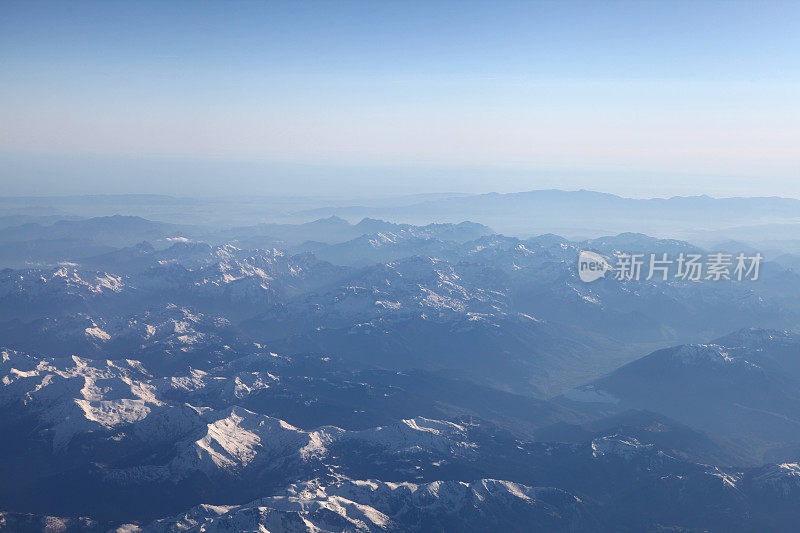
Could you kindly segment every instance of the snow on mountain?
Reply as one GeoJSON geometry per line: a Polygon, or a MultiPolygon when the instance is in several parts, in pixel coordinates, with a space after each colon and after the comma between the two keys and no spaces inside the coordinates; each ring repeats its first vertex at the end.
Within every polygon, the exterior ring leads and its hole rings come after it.
{"type": "Polygon", "coordinates": [[[401,531],[423,531],[443,528],[450,531],[491,530],[520,531],[534,529],[553,531],[587,531],[594,523],[581,500],[564,491],[548,488],[536,488],[500,480],[482,479],[470,483],[454,481],[438,481],[422,484],[343,479],[328,485],[315,481],[292,485],[280,494],[237,506],[198,506],[183,514],[153,522],[142,529],[143,533],[196,531],[219,532],[250,531],[284,531],[323,532],[346,531],[370,532],[401,531]]]}
{"type": "Polygon", "coordinates": [[[366,447],[377,450],[388,458],[393,455],[434,454],[440,456],[463,456],[472,452],[476,445],[467,441],[464,428],[453,423],[422,418],[404,420],[393,425],[358,431],[349,431],[333,426],[327,426],[308,431],[297,428],[281,420],[235,406],[223,412],[205,415],[208,422],[203,435],[198,438],[179,443],[176,456],[166,465],[138,467],[130,470],[108,471],[106,476],[111,479],[142,482],[169,479],[185,479],[200,471],[211,477],[261,475],[265,472],[299,472],[310,467],[329,471],[320,461],[329,457],[332,446],[338,446],[338,450],[351,448],[366,447]]]}
{"type": "Polygon", "coordinates": [[[111,435],[118,430],[135,436],[144,442],[158,442],[173,440],[207,423],[211,409],[201,406],[204,398],[219,402],[239,400],[256,390],[268,388],[277,378],[266,373],[241,373],[221,377],[196,370],[186,376],[154,377],[136,360],[99,361],[73,357],[64,359],[40,358],[5,349],[2,353],[0,404],[14,407],[14,416],[35,417],[39,420],[39,430],[50,438],[55,449],[65,447],[74,437],[100,431],[100,435],[111,435]]]}
{"type": "MultiPolygon", "coordinates": [[[[172,303],[151,308],[141,313],[127,317],[110,317],[104,320],[100,318],[100,324],[91,329],[96,332],[102,332],[101,339],[105,341],[116,340],[143,349],[157,344],[165,348],[174,348],[187,349],[191,347],[221,341],[220,336],[225,328],[230,328],[231,324],[228,319],[218,316],[207,316],[186,307],[180,307],[172,303]]],[[[87,329],[86,334],[93,334],[87,329]]]]}
{"type": "Polygon", "coordinates": [[[386,426],[350,432],[330,425],[309,431],[299,429],[279,419],[247,410],[233,404],[251,394],[268,389],[279,381],[278,377],[263,371],[238,371],[228,366],[209,372],[196,370],[185,376],[153,377],[136,361],[95,361],[74,357],[67,359],[43,359],[7,350],[2,352],[0,403],[19,410],[18,416],[38,418],[41,433],[51,437],[54,449],[62,449],[79,435],[134,437],[144,442],[177,442],[176,454],[165,466],[136,467],[133,472],[108,472],[111,477],[146,479],[184,478],[201,471],[210,476],[240,474],[245,471],[262,471],[299,465],[323,458],[331,445],[372,447],[384,454],[432,453],[445,456],[470,454],[475,445],[468,441],[465,427],[453,423],[417,417],[386,426]],[[232,407],[216,410],[207,405],[223,405],[228,402],[232,407]]]}
{"type": "Polygon", "coordinates": [[[797,462],[791,463],[769,464],[754,470],[750,476],[750,481],[756,488],[767,491],[780,498],[788,499],[797,497],[800,493],[800,465],[797,462]]]}
{"type": "Polygon", "coordinates": [[[171,476],[185,476],[196,470],[202,471],[213,476],[222,471],[232,475],[238,474],[258,461],[282,461],[288,456],[299,454],[310,444],[310,435],[280,420],[234,407],[225,416],[207,424],[206,434],[184,449],[168,466],[171,476]]]}
{"type": "Polygon", "coordinates": [[[491,314],[504,311],[508,306],[500,285],[488,275],[478,279],[470,264],[456,267],[445,261],[427,257],[413,257],[363,269],[353,276],[319,291],[310,292],[288,301],[286,305],[251,320],[249,327],[262,333],[274,330],[283,335],[301,329],[308,330],[310,325],[318,324],[325,327],[350,327],[382,316],[401,317],[420,316],[424,318],[446,320],[450,317],[462,317],[468,314],[491,314]],[[274,327],[280,323],[283,327],[274,327]]]}
{"type": "Polygon", "coordinates": [[[125,287],[124,280],[119,276],[103,272],[82,270],[72,265],[49,269],[33,269],[17,270],[5,269],[0,272],[0,300],[16,298],[23,300],[34,300],[38,298],[50,297],[60,299],[70,296],[87,299],[99,295],[121,292],[125,287]]]}
{"type": "Polygon", "coordinates": [[[41,359],[4,349],[0,366],[3,386],[0,390],[0,403],[19,409],[15,404],[22,404],[24,411],[34,413],[42,425],[41,431],[51,435],[54,448],[62,448],[77,434],[99,429],[111,430],[117,427],[141,421],[149,415],[152,409],[164,405],[156,397],[154,387],[146,381],[150,376],[137,361],[93,361],[74,356],[69,359],[41,359]]]}
{"type": "Polygon", "coordinates": [[[475,444],[468,441],[466,427],[450,422],[417,417],[413,419],[404,420],[392,425],[341,435],[339,439],[361,441],[380,446],[395,453],[433,452],[448,455],[463,455],[468,454],[475,448],[475,444]]]}
{"type": "Polygon", "coordinates": [[[787,346],[800,344],[800,339],[797,334],[786,330],[782,330],[755,328],[745,328],[717,340],[717,342],[726,346],[750,348],[764,348],[768,346],[787,346]]]}
{"type": "Polygon", "coordinates": [[[635,438],[616,435],[605,436],[592,440],[591,444],[593,455],[597,457],[605,455],[612,455],[628,459],[644,453],[663,453],[654,449],[653,445],[647,444],[642,444],[635,438]]]}
{"type": "Polygon", "coordinates": [[[684,365],[708,365],[731,366],[737,366],[745,370],[758,370],[759,366],[739,357],[734,356],[723,347],[716,345],[685,345],[673,350],[665,352],[666,356],[671,358],[671,360],[684,365]]]}
{"type": "Polygon", "coordinates": [[[111,524],[99,522],[88,517],[68,517],[46,516],[23,513],[17,513],[0,511],[0,530],[18,533],[105,533],[111,531],[118,533],[134,533],[139,529],[134,525],[118,528],[111,524]]]}
{"type": "Polygon", "coordinates": [[[151,306],[138,312],[118,314],[104,308],[93,308],[94,313],[78,312],[68,315],[42,318],[26,322],[15,320],[0,323],[0,344],[22,351],[51,354],[58,357],[67,357],[75,353],[91,358],[103,357],[117,359],[139,359],[148,363],[153,370],[160,371],[170,367],[175,372],[190,365],[202,368],[215,366],[239,352],[252,350],[253,346],[243,341],[228,320],[218,315],[206,315],[190,308],[168,302],[151,306]]]}

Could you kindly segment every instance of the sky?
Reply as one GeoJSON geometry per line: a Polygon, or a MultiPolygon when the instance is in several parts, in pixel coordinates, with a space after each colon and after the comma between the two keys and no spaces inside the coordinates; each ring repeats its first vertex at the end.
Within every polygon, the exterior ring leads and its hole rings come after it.
{"type": "Polygon", "coordinates": [[[48,2],[3,0],[0,13],[0,196],[141,192],[186,195],[405,194],[413,192],[509,192],[545,188],[590,189],[637,197],[705,194],[716,196],[800,195],[800,2],[673,1],[603,2],[371,2],[179,2],[48,2]]]}

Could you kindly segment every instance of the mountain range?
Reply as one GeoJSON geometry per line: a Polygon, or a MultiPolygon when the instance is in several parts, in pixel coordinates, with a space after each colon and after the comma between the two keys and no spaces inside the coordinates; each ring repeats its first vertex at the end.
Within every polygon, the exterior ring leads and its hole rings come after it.
{"type": "Polygon", "coordinates": [[[0,274],[0,527],[10,531],[649,531],[782,531],[797,522],[800,499],[800,339],[794,331],[800,311],[800,277],[789,264],[765,261],[758,280],[602,279],[587,284],[579,279],[576,264],[580,250],[591,250],[612,262],[619,253],[706,254],[709,250],[684,240],[627,233],[574,241],[551,233],[528,238],[508,237],[478,223],[399,224],[370,218],[354,224],[333,217],[306,224],[262,224],[225,229],[160,223],[134,217],[110,217],[0,230],[4,243],[52,240],[50,258],[31,256],[0,274]]]}

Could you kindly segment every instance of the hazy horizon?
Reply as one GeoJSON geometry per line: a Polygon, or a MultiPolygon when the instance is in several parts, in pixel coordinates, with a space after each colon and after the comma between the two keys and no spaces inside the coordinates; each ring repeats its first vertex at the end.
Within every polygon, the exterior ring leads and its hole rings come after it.
{"type": "Polygon", "coordinates": [[[506,192],[550,188],[599,190],[633,197],[707,194],[715,196],[800,195],[800,127],[798,35],[800,4],[791,2],[613,3],[555,2],[485,4],[477,2],[407,3],[277,3],[198,4],[185,2],[57,3],[9,1],[0,6],[0,58],[5,74],[0,90],[0,183],[4,195],[87,193],[242,194],[406,194],[414,192],[506,192]]]}
{"type": "Polygon", "coordinates": [[[520,190],[490,190],[474,192],[451,190],[428,192],[363,192],[359,191],[349,194],[345,193],[277,194],[254,194],[245,192],[225,194],[194,194],[190,191],[178,194],[153,192],[80,192],[65,194],[50,193],[16,194],[0,194],[0,199],[8,200],[21,199],[56,199],[106,197],[159,197],[176,199],[205,200],[218,199],[222,200],[259,199],[303,199],[341,201],[392,199],[409,199],[420,198],[422,202],[429,198],[438,198],[491,195],[510,195],[554,191],[566,193],[595,193],[601,195],[609,195],[624,199],[641,200],[657,199],[662,200],[705,197],[715,200],[743,198],[748,199],[768,198],[787,199],[800,199],[800,196],[793,196],[777,194],[742,195],[718,195],[701,192],[696,194],[646,195],[626,194],[586,188],[567,188],[550,187],[520,190]]]}

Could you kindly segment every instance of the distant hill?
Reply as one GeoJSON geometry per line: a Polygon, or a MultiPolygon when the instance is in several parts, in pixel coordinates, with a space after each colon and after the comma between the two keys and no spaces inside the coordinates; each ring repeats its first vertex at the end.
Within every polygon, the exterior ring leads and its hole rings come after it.
{"type": "Polygon", "coordinates": [[[206,237],[210,242],[227,242],[234,241],[244,246],[267,247],[295,246],[311,241],[318,243],[331,244],[343,243],[366,235],[379,234],[394,234],[424,238],[433,238],[456,241],[465,241],[493,233],[491,229],[481,224],[460,221],[456,223],[438,224],[427,224],[423,226],[415,226],[408,224],[400,224],[372,218],[364,218],[355,225],[340,217],[333,215],[301,224],[288,224],[266,223],[250,226],[232,228],[214,233],[206,237]]]}
{"type": "Polygon", "coordinates": [[[51,224],[32,222],[15,226],[0,228],[0,263],[4,266],[20,267],[28,263],[53,263],[61,261],[71,261],[111,251],[116,248],[131,246],[144,241],[156,242],[171,237],[190,235],[196,232],[192,227],[151,221],[140,217],[114,215],[114,216],[90,218],[83,220],[59,220],[51,224]]]}
{"type": "Polygon", "coordinates": [[[307,216],[340,216],[351,220],[366,217],[377,217],[396,222],[419,223],[423,221],[452,222],[467,219],[488,225],[505,234],[533,235],[550,232],[572,236],[594,237],[599,235],[633,231],[659,235],[678,235],[691,233],[701,229],[712,230],[765,223],[787,223],[800,221],[800,200],[775,197],[731,198],[714,198],[704,195],[700,196],[644,199],[625,198],[611,194],[589,191],[535,190],[526,192],[501,194],[495,193],[431,200],[399,207],[375,209],[361,206],[321,208],[298,213],[307,216]]]}
{"type": "Polygon", "coordinates": [[[84,220],[60,220],[50,225],[42,225],[38,223],[29,223],[17,226],[5,228],[0,231],[0,242],[16,242],[40,239],[83,239],[110,245],[124,246],[147,240],[159,239],[189,229],[177,225],[151,221],[137,216],[127,216],[116,215],[107,217],[97,217],[84,220]]]}
{"type": "MultiPolygon", "coordinates": [[[[737,441],[750,446],[756,460],[763,454],[779,454],[780,443],[800,441],[800,358],[800,341],[796,335],[787,331],[758,329],[741,330],[716,340],[712,344],[686,345],[660,350],[626,365],[585,387],[569,392],[564,396],[577,401],[607,403],[623,408],[646,409],[662,413],[681,422],[737,441]]],[[[793,453],[783,459],[795,459],[793,453]]]]}

